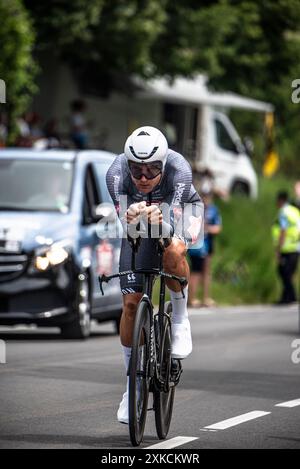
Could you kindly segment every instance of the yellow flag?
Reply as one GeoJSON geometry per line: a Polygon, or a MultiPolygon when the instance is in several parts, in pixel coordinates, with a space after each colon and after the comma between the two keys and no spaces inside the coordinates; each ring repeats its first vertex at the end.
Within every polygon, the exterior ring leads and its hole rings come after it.
{"type": "Polygon", "coordinates": [[[263,167],[263,173],[265,177],[270,177],[278,170],[280,165],[278,153],[274,149],[274,112],[267,112],[265,116],[265,124],[267,143],[267,147],[266,158],[263,167]]]}
{"type": "Polygon", "coordinates": [[[272,150],[267,153],[266,159],[263,166],[263,173],[265,177],[270,177],[278,170],[280,165],[279,158],[278,154],[273,150],[272,150]]]}
{"type": "Polygon", "coordinates": [[[274,113],[272,112],[267,112],[265,115],[265,124],[267,131],[271,134],[273,133],[274,123],[274,113]]]}

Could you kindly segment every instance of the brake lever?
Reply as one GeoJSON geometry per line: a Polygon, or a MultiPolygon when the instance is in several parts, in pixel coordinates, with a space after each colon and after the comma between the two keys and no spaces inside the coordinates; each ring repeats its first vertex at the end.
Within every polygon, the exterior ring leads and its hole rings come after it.
{"type": "Polygon", "coordinates": [[[101,277],[98,277],[99,282],[100,290],[102,294],[102,296],[104,296],[103,285],[102,287],[103,282],[107,282],[108,281],[106,275],[104,274],[102,274],[101,277]]]}

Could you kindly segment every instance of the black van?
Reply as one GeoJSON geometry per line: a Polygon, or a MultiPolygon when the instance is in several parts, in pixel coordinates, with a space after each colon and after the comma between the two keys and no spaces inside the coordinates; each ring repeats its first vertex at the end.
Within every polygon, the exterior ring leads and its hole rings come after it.
{"type": "Polygon", "coordinates": [[[98,284],[98,275],[118,270],[121,237],[116,236],[118,221],[111,210],[111,222],[105,224],[105,231],[98,225],[109,209],[108,203],[103,213],[103,203],[111,200],[106,188],[105,175],[115,155],[107,152],[90,150],[84,151],[49,150],[41,151],[26,149],[5,149],[0,151],[0,325],[27,324],[42,326],[60,327],[63,337],[68,338],[84,338],[89,335],[91,318],[100,321],[113,320],[119,325],[122,302],[119,281],[113,281],[105,286],[105,296],[101,295],[98,284]]]}

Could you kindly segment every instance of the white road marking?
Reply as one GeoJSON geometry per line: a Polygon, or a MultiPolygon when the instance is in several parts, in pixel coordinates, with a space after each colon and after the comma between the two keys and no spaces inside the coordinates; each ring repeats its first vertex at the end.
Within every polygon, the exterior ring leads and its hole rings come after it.
{"type": "Polygon", "coordinates": [[[297,399],[293,400],[277,404],[274,406],[281,407],[292,408],[300,405],[300,399],[297,399]]]}
{"type": "Polygon", "coordinates": [[[223,430],[240,424],[269,414],[272,412],[257,411],[253,411],[222,421],[215,424],[204,427],[206,429],[208,429],[223,430]]]}
{"type": "Polygon", "coordinates": [[[183,445],[191,441],[197,440],[199,438],[197,437],[187,437],[179,436],[171,439],[148,447],[143,449],[168,449],[175,448],[175,447],[183,445]]]}

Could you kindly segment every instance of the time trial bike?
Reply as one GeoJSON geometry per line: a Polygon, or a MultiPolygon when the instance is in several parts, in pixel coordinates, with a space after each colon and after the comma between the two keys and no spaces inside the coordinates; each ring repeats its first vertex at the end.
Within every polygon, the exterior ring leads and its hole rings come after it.
{"type": "Polygon", "coordinates": [[[179,282],[184,297],[183,289],[187,284],[187,279],[163,271],[163,253],[172,240],[158,237],[155,244],[159,258],[159,267],[150,269],[136,268],[136,255],[140,246],[141,236],[134,238],[127,236],[132,249],[131,270],[117,273],[109,276],[103,275],[99,278],[101,291],[104,295],[102,283],[118,277],[131,274],[143,274],[144,279],[143,286],[143,295],[137,307],[134,326],[131,357],[127,373],[129,377],[129,428],[130,438],[133,446],[138,446],[142,442],[146,420],[148,408],[149,393],[153,392],[153,409],[155,413],[155,421],[158,438],[165,439],[168,433],[172,416],[175,388],[179,381],[182,371],[181,360],[171,358],[171,351],[172,305],[170,301],[166,302],[165,298],[166,288],[165,280],[169,278],[179,282]],[[159,278],[160,280],[158,312],[156,312],[152,301],[154,281],[159,278]]]}

